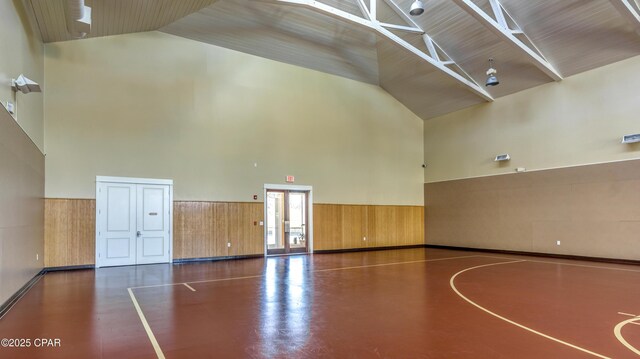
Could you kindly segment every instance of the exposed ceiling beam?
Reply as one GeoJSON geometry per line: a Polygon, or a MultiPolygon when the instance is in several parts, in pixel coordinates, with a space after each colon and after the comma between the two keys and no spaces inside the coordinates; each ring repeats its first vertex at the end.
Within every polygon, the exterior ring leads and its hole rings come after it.
{"type": "Polygon", "coordinates": [[[635,8],[631,2],[635,0],[611,0],[611,2],[614,6],[627,21],[632,25],[637,33],[640,34],[640,5],[636,2],[636,6],[635,8]]]}
{"type": "Polygon", "coordinates": [[[492,8],[495,12],[496,19],[487,14],[470,0],[451,0],[455,3],[503,40],[520,50],[533,64],[550,77],[556,81],[562,80],[561,74],[540,54],[528,46],[515,36],[514,33],[520,33],[524,34],[520,28],[513,30],[510,29],[505,18],[505,12],[498,0],[490,0],[492,8]]]}
{"type": "Polygon", "coordinates": [[[385,3],[399,16],[406,22],[416,28],[420,28],[420,26],[392,0],[384,0],[385,3]]]}
{"type": "Polygon", "coordinates": [[[418,57],[428,64],[464,86],[473,93],[487,101],[494,101],[493,97],[483,88],[473,81],[459,74],[447,67],[453,62],[449,61],[444,62],[436,58],[436,60],[426,53],[407,42],[384,27],[379,22],[375,20],[375,0],[372,0],[370,15],[372,20],[366,19],[322,3],[314,0],[256,0],[260,1],[286,5],[299,6],[316,12],[351,24],[376,33],[380,37],[389,41],[410,53],[418,57]]]}
{"type": "Polygon", "coordinates": [[[361,11],[363,15],[366,19],[371,20],[371,15],[364,1],[365,0],[356,0],[356,2],[361,11]]]}
{"type": "Polygon", "coordinates": [[[397,30],[421,35],[425,33],[422,29],[415,27],[405,26],[393,24],[385,23],[380,23],[381,26],[385,28],[393,30],[397,30]]]}

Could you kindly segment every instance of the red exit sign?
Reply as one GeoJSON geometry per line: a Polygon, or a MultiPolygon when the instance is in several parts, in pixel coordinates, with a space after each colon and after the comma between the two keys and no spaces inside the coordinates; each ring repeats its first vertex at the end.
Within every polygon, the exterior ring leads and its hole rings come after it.
{"type": "Polygon", "coordinates": [[[287,177],[286,175],[286,182],[289,183],[293,183],[295,181],[295,177],[293,176],[288,175],[287,177]]]}

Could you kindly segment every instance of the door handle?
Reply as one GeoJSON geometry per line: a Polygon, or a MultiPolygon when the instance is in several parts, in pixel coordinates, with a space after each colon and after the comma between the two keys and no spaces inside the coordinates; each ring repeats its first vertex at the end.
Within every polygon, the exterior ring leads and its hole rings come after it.
{"type": "Polygon", "coordinates": [[[141,235],[141,231],[137,231],[136,235],[137,237],[141,237],[142,233],[141,235]]]}

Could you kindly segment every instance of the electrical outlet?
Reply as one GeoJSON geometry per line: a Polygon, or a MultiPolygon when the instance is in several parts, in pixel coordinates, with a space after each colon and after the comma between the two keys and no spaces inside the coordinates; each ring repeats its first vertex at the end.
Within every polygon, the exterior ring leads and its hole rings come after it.
{"type": "Polygon", "coordinates": [[[367,240],[366,235],[364,238],[363,236],[363,241],[366,241],[367,240]]]}
{"type": "Polygon", "coordinates": [[[558,240],[556,243],[559,247],[561,245],[561,241],[558,240]]]}
{"type": "Polygon", "coordinates": [[[231,247],[231,243],[229,241],[227,244],[227,247],[231,247]]]}

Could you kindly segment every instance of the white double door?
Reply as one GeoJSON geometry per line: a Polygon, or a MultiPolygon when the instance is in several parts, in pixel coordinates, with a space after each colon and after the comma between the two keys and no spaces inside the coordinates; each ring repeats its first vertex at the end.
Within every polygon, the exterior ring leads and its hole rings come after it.
{"type": "Polygon", "coordinates": [[[171,237],[170,233],[171,221],[170,185],[97,182],[97,213],[96,230],[97,234],[96,267],[159,263],[166,263],[171,261],[171,237]]]}

